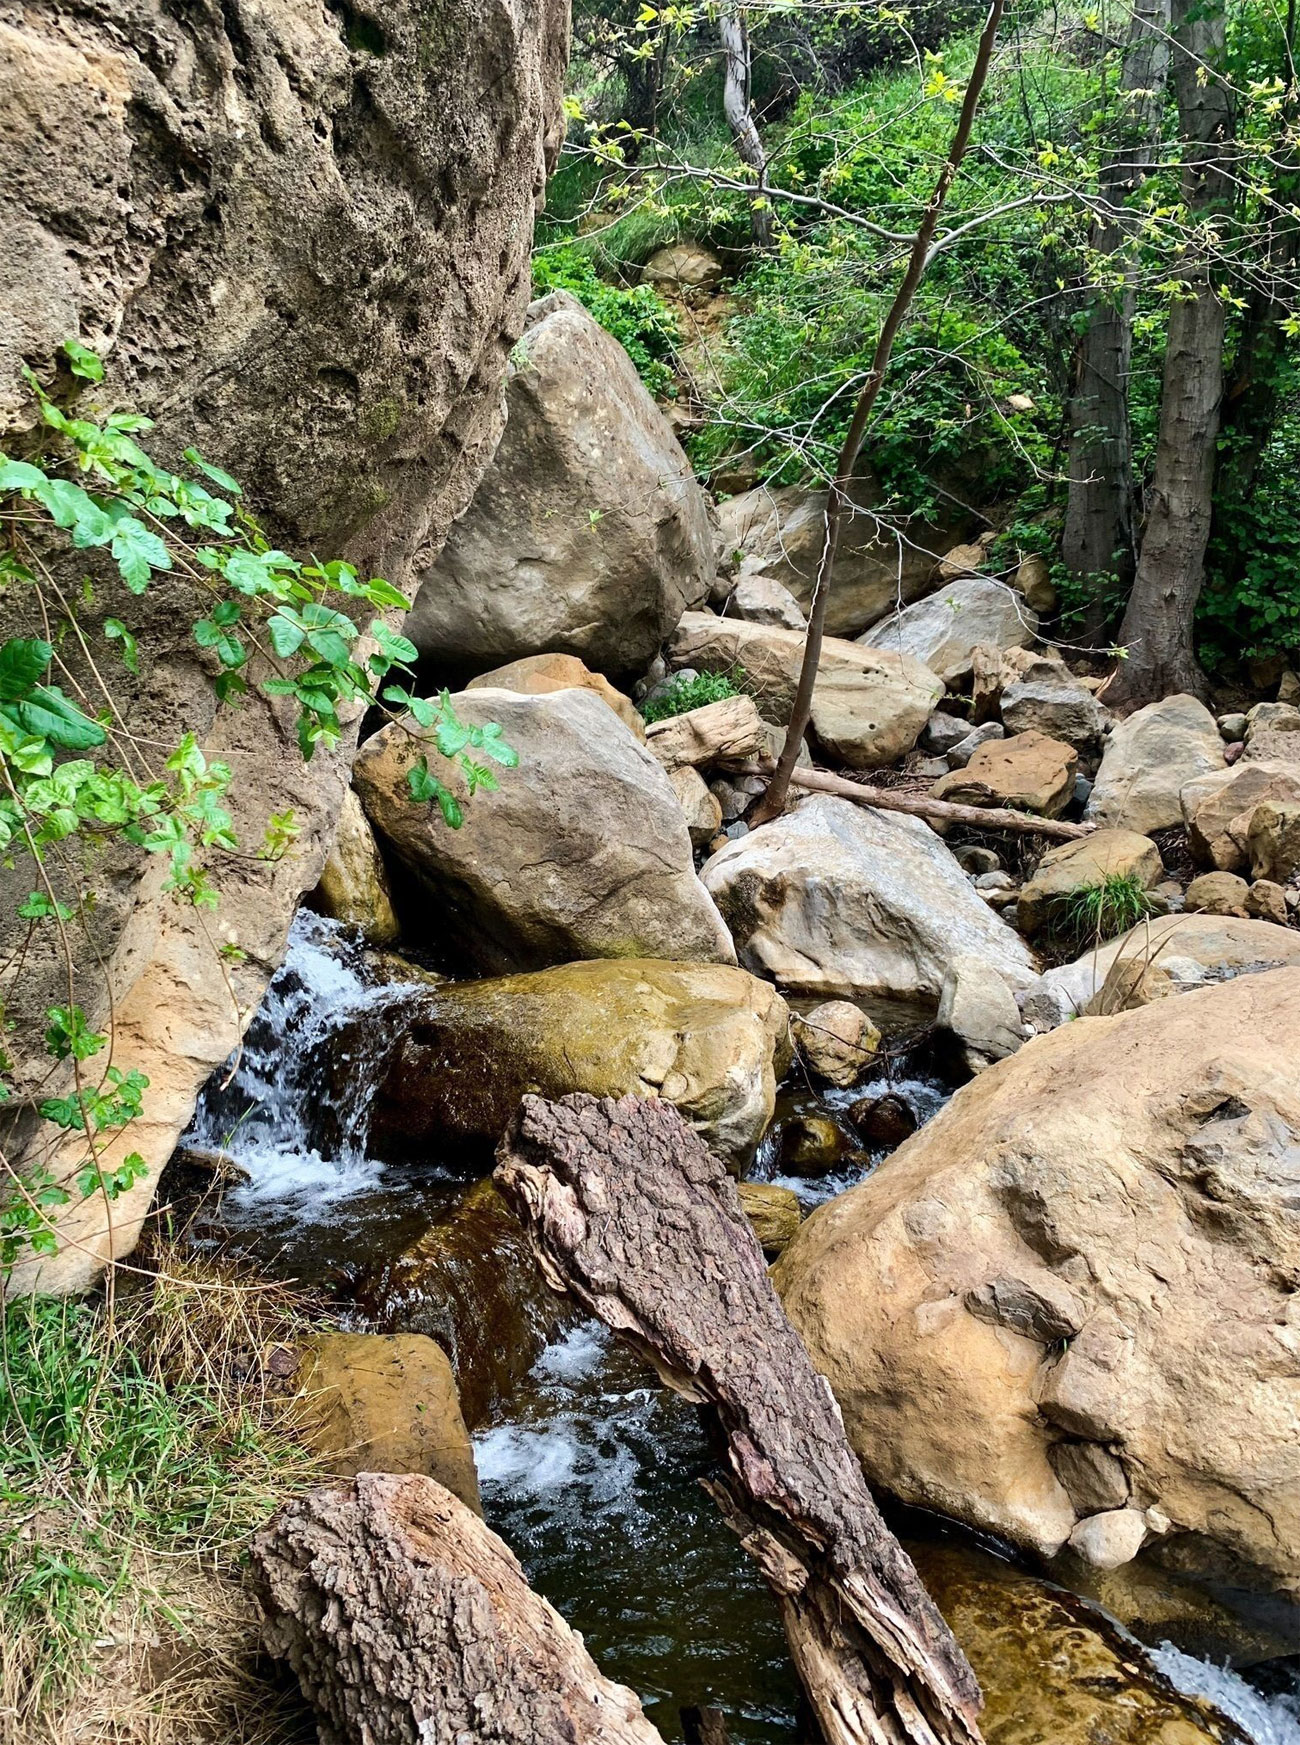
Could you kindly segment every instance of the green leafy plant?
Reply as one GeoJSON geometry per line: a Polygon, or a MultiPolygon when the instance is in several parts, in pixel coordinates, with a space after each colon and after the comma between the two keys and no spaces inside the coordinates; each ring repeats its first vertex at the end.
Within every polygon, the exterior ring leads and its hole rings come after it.
{"type": "Polygon", "coordinates": [[[1076,939],[1103,942],[1127,932],[1153,911],[1154,906],[1150,894],[1136,875],[1114,873],[1069,894],[1062,905],[1062,922],[1067,931],[1076,939]]]}
{"type": "Polygon", "coordinates": [[[744,670],[736,665],[728,671],[718,673],[702,672],[690,677],[678,675],[671,679],[651,698],[641,704],[640,712],[647,723],[654,723],[714,703],[744,694],[744,670]]]}
{"type": "MultiPolygon", "coordinates": [[[[151,422],[137,413],[75,416],[27,372],[40,423],[23,457],[0,455],[0,589],[25,597],[43,633],[0,641],[0,863],[31,862],[37,886],[17,910],[32,940],[45,929],[75,981],[70,929],[84,924],[95,897],[83,874],[94,851],[112,842],[167,857],[165,892],[200,909],[219,905],[214,869],[221,856],[242,853],[226,803],[233,770],[205,754],[193,732],[182,730],[171,747],[134,736],[105,670],[141,680],[141,642],[122,616],[94,617],[95,580],[88,577],[79,602],[53,552],[80,554],[136,597],[165,582],[200,604],[191,631],[221,705],[232,706],[252,690],[288,702],[302,758],[340,742],[345,712],[375,707],[421,744],[409,785],[412,803],[434,803],[450,828],[463,822],[463,802],[429,766],[430,751],[459,776],[466,795],[497,787],[492,766],[511,767],[519,761],[495,725],[461,724],[446,692],[433,701],[413,691],[415,646],[378,615],[410,604],[387,580],[361,577],[347,561],[300,559],[271,545],[231,476],[189,447],[183,473],[159,464],[139,443],[151,422]],[[75,845],[83,856],[75,873],[66,852],[75,845]]],[[[0,1153],[9,1180],[0,1196],[0,1267],[10,1267],[22,1252],[55,1252],[54,1219],[76,1194],[116,1199],[146,1168],[137,1152],[105,1167],[101,1142],[140,1116],[147,1079],[112,1065],[108,1034],[94,1029],[75,993],[48,1013],[44,1049],[62,1081],[34,1105],[52,1131],[29,1155],[21,1176],[0,1153]],[[85,1148],[69,1165],[64,1142],[77,1134],[85,1148]]],[[[291,811],[270,817],[260,855],[278,860],[299,832],[291,811]]],[[[94,385],[105,373],[96,354],[72,339],[63,348],[74,378],[94,385]]],[[[14,1096],[14,1062],[0,1052],[0,1104],[14,1096]]],[[[213,943],[225,961],[238,961],[238,947],[213,943]]]]}
{"type": "MultiPolygon", "coordinates": [[[[625,287],[611,284],[600,276],[590,254],[577,244],[563,244],[538,252],[533,263],[534,291],[538,296],[554,290],[567,290],[582,303],[590,315],[624,347],[650,392],[663,395],[673,382],[673,357],[680,338],[676,317],[652,285],[625,287]]],[[[526,337],[521,344],[526,368],[526,337]]]]}

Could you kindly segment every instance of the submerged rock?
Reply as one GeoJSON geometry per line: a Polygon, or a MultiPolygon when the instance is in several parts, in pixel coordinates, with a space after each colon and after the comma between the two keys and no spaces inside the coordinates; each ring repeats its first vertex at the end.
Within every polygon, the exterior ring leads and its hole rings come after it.
{"type": "MultiPolygon", "coordinates": [[[[814,693],[811,727],[827,758],[855,768],[876,768],[892,763],[914,747],[944,689],[941,680],[912,656],[873,649],[830,637],[825,640],[814,693]]],[[[668,646],[674,665],[716,672],[743,668],[746,686],[769,721],[784,726],[794,697],[804,646],[803,633],[690,611],[682,619],[668,646]]]]}
{"type": "Polygon", "coordinates": [[[726,928],[695,874],[688,824],[665,770],[607,706],[588,690],[575,689],[534,696],[482,688],[453,698],[459,719],[470,724],[498,723],[520,759],[519,768],[500,771],[500,791],[467,801],[462,827],[449,829],[435,804],[413,804],[406,777],[421,756],[430,755],[440,780],[463,798],[463,779],[427,745],[413,721],[391,724],[360,748],[353,775],[364,806],[379,833],[433,902],[423,942],[453,948],[485,970],[530,969],[583,957],[659,957],[728,962],[735,959],[726,928]]]}
{"type": "MultiPolygon", "coordinates": [[[[776,1084],[790,1061],[787,1007],[771,984],[728,966],[634,960],[578,962],[534,974],[460,983],[397,998],[382,1016],[368,1013],[362,1022],[370,1031],[388,1021],[395,1032],[376,1069],[380,1075],[371,1118],[370,1143],[377,1155],[423,1155],[442,1138],[497,1142],[527,1091],[554,1098],[579,1090],[599,1096],[661,1096],[675,1104],[712,1148],[735,1161],[750,1157],[774,1113],[776,1084]]],[[[345,1031],[338,1046],[345,1056],[351,1039],[345,1031]]]]}
{"type": "Polygon", "coordinates": [[[643,672],[687,606],[703,602],[715,570],[714,537],[706,501],[667,419],[654,403],[624,349],[565,291],[535,301],[508,373],[506,432],[469,509],[452,528],[441,553],[423,577],[405,628],[424,656],[454,669],[474,668],[545,652],[571,653],[607,675],[643,672]]]}
{"type": "Polygon", "coordinates": [[[1064,1483],[1052,1450],[1061,1441],[1098,1443],[1116,1459],[1163,1557],[1200,1576],[1300,1599],[1300,1333],[1295,1314],[1300,1266],[1300,1089],[1293,1062],[1300,1007],[1300,970],[1285,969],[1233,981],[1106,1020],[1084,1020],[1037,1039],[975,1080],[868,1181],[812,1214],[774,1273],[787,1310],[840,1401],[849,1434],[873,1481],[899,1496],[1050,1555],[1070,1540],[1087,1556],[1137,1552],[1135,1523],[1074,1534],[1079,1519],[1101,1513],[1064,1483]],[[1038,1302],[1051,1311],[1036,1321],[1023,1307],[1038,1302]]]}
{"type": "Polygon", "coordinates": [[[313,1336],[304,1347],[297,1379],[302,1423],[313,1448],[324,1457],[332,1474],[347,1477],[359,1472],[418,1473],[437,1479],[477,1513],[482,1513],[472,1447],[462,1414],[452,1367],[440,1346],[426,1335],[329,1332],[313,1336]]]}
{"type": "Polygon", "coordinates": [[[742,962],[788,991],[802,995],[903,1002],[935,1009],[950,964],[961,954],[977,957],[1017,987],[1032,978],[1034,965],[1028,946],[983,903],[943,842],[920,820],[818,795],[711,857],[700,874],[731,926],[742,962]]]}

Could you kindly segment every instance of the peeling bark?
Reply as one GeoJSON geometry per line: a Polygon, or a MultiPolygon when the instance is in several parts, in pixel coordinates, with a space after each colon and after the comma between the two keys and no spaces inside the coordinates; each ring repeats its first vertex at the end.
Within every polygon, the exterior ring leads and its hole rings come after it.
{"type": "Polygon", "coordinates": [[[959,1648],[873,1503],[833,1398],[781,1308],[730,1177],[670,1104],[648,1099],[599,1100],[580,1093],[553,1103],[527,1096],[498,1153],[497,1181],[524,1223],[549,1282],[576,1298],[655,1365],[667,1384],[712,1412],[723,1448],[721,1475],[707,1486],[777,1596],[794,1661],[829,1745],[971,1745],[978,1740],[979,1689],[959,1648]]]}
{"type": "Polygon", "coordinates": [[[495,1534],[443,1486],[424,1476],[362,1474],[345,1487],[320,1489],[287,1505],[252,1543],[253,1582],[265,1614],[264,1637],[269,1652],[290,1664],[316,1714],[321,1745],[654,1745],[664,1745],[633,1692],[604,1678],[574,1632],[544,1599],[530,1589],[515,1557],[495,1534]]]}
{"type": "Polygon", "coordinates": [[[731,7],[724,7],[719,15],[719,32],[724,58],[724,111],[739,156],[754,174],[758,189],[751,202],[751,222],[755,246],[761,250],[770,249],[772,242],[771,204],[766,191],[767,160],[752,111],[750,94],[751,56],[748,32],[743,13],[731,7]]]}

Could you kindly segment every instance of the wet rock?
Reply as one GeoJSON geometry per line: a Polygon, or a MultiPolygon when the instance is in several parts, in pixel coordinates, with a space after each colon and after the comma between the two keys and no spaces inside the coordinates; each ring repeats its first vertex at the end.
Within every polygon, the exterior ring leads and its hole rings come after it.
{"type": "Polygon", "coordinates": [[[1005,647],[1027,644],[1037,636],[1038,618],[1021,596],[1001,582],[979,575],[965,575],[941,585],[934,593],[884,618],[858,639],[861,644],[911,656],[921,661],[950,686],[970,674],[974,647],[984,644],[1005,647]]]}
{"type": "Polygon", "coordinates": [[[322,870],[315,901],[322,913],[359,930],[368,944],[381,948],[395,943],[401,932],[393,904],[387,871],[371,828],[353,788],[344,789],[334,843],[322,870]]]}
{"type": "Polygon", "coordinates": [[[469,681],[467,690],[479,688],[501,689],[529,695],[541,695],[564,689],[578,688],[590,690],[611,708],[619,718],[640,739],[646,738],[645,722],[629,698],[619,691],[601,674],[593,672],[577,657],[567,654],[545,653],[525,657],[477,676],[469,681]]]}
{"type": "Polygon", "coordinates": [[[896,1146],[916,1131],[918,1124],[916,1113],[903,1097],[892,1091],[880,1095],[865,1097],[854,1103],[850,1110],[850,1120],[867,1146],[896,1146]]]}
{"type": "Polygon", "coordinates": [[[685,817],[692,844],[696,849],[706,847],[720,830],[723,820],[722,808],[716,796],[710,791],[699,771],[689,766],[669,770],[669,778],[685,817]]]}
{"type": "Polygon", "coordinates": [[[571,654],[608,676],[642,672],[687,607],[703,601],[715,571],[714,539],[707,504],[668,421],[651,398],[626,353],[567,292],[554,292],[531,305],[525,332],[509,362],[506,432],[470,507],[454,525],[439,556],[423,577],[405,629],[425,657],[452,669],[478,668],[548,651],[571,654]]]}
{"type": "Polygon", "coordinates": [[[1019,986],[1033,974],[1033,961],[1025,942],[988,911],[941,840],[919,820],[817,795],[709,860],[700,875],[732,927],[743,963],[794,993],[825,998],[875,998],[936,1006],[949,964],[962,953],[984,959],[989,969],[1019,986]]]}
{"type": "Polygon", "coordinates": [[[909,1543],[907,1550],[967,1656],[986,1698],[980,1726],[988,1745],[1222,1745],[1236,1736],[1207,1707],[1179,1694],[1151,1669],[1144,1655],[1101,1615],[1066,1593],[1006,1563],[967,1547],[909,1543]]]}
{"type": "Polygon", "coordinates": [[[1229,872],[1214,872],[1200,875],[1188,885],[1185,895],[1185,908],[1188,913],[1246,917],[1249,887],[1245,879],[1229,872]]]}
{"type": "Polygon", "coordinates": [[[799,1176],[820,1176],[831,1172],[839,1165],[848,1149],[847,1141],[836,1123],[829,1118],[816,1116],[800,1116],[786,1122],[781,1129],[781,1163],[786,1172],[799,1176]]]}
{"type": "Polygon", "coordinates": [[[751,1225],[765,1255],[771,1260],[780,1254],[796,1233],[802,1219],[802,1209],[794,1190],[771,1183],[741,1182],[736,1185],[741,1208],[751,1225]]]}
{"type": "Polygon", "coordinates": [[[847,1001],[829,1001],[792,1020],[794,1039],[805,1062],[815,1075],[838,1087],[846,1088],[856,1084],[872,1063],[881,1040],[880,1031],[858,1007],[847,1001]]]}
{"type": "MultiPolygon", "coordinates": [[[[391,1007],[365,1016],[367,1029],[393,1027],[378,1073],[370,1142],[377,1155],[419,1156],[450,1139],[497,1142],[526,1091],[555,1098],[577,1090],[600,1096],[662,1096],[676,1105],[713,1149],[738,1161],[751,1155],[774,1113],[776,1083],[789,1063],[788,1008],[770,984],[733,967],[640,960],[578,962],[534,974],[460,983],[395,999],[391,1007]]],[[[344,1032],[338,1050],[346,1056],[352,1039],[344,1032]]]]}
{"type": "Polygon", "coordinates": [[[447,1353],[455,1372],[465,1421],[474,1430],[507,1402],[559,1330],[576,1319],[575,1311],[545,1285],[523,1230],[489,1179],[472,1184],[461,1200],[395,1259],[362,1275],[354,1285],[359,1308],[378,1324],[431,1337],[447,1353]]]}
{"type": "Polygon", "coordinates": [[[768,576],[746,574],[739,578],[730,596],[731,610],[739,617],[753,623],[780,626],[802,632],[806,625],[805,613],[793,594],[780,582],[768,576]]]}
{"type": "Polygon", "coordinates": [[[303,1427],[311,1444],[333,1475],[347,1477],[359,1472],[416,1473],[435,1478],[475,1512],[482,1514],[473,1454],[450,1362],[436,1341],[420,1334],[339,1333],[317,1334],[304,1345],[297,1381],[303,1427]]]}
{"type": "Polygon", "coordinates": [[[978,746],[965,769],[953,771],[935,784],[934,797],[964,804],[1014,808],[1052,818],[1061,815],[1072,796],[1078,756],[1071,745],[1035,731],[978,746]]]}
{"type": "Polygon", "coordinates": [[[651,754],[666,768],[705,767],[722,763],[743,762],[766,755],[767,746],[766,727],[751,696],[740,695],[693,709],[651,724],[645,733],[651,754]]]}
{"type": "MultiPolygon", "coordinates": [[[[830,638],[825,641],[814,694],[811,729],[828,757],[854,768],[876,768],[895,762],[915,745],[943,689],[942,682],[921,663],[909,657],[830,638]]],[[[669,657],[675,664],[726,673],[740,666],[763,714],[779,726],[789,719],[805,642],[801,632],[689,611],[669,642],[669,657]]]]}
{"type": "Polygon", "coordinates": [[[959,955],[949,964],[942,988],[935,1024],[958,1039],[967,1068],[976,1073],[1017,1050],[1024,1040],[1024,1026],[1012,988],[990,968],[983,957],[959,955]]]}
{"type": "Polygon", "coordinates": [[[1086,751],[1101,744],[1110,716],[1087,687],[1077,680],[1060,658],[1043,653],[1021,662],[1016,676],[1003,685],[1000,705],[1002,722],[1010,734],[1037,731],[1086,751]]]}
{"type": "Polygon", "coordinates": [[[1230,766],[1187,782],[1181,790],[1181,805],[1193,854],[1204,865],[1227,871],[1242,872],[1249,860],[1249,828],[1257,808],[1265,802],[1289,805],[1300,803],[1300,765],[1284,761],[1244,759],[1230,766]]]}
{"type": "Polygon", "coordinates": [[[1300,801],[1277,802],[1269,800],[1257,805],[1251,816],[1247,830],[1247,841],[1253,877],[1285,885],[1300,871],[1300,801]]]}
{"type": "MultiPolygon", "coordinates": [[[[952,539],[954,529],[967,519],[961,510],[938,527],[911,520],[906,541],[900,543],[863,510],[878,502],[881,494],[871,481],[863,479],[851,486],[851,507],[845,519],[828,608],[828,631],[832,637],[856,635],[893,608],[900,598],[907,603],[930,590],[936,557],[952,539]]],[[[826,492],[797,486],[775,488],[764,485],[746,491],[719,505],[718,516],[726,549],[740,553],[740,578],[751,573],[773,578],[789,589],[805,612],[809,606],[824,541],[826,492]]]]}
{"type": "Polygon", "coordinates": [[[1017,909],[1017,924],[1022,932],[1031,936],[1062,917],[1072,896],[1083,890],[1104,884],[1108,878],[1135,879],[1142,889],[1149,890],[1163,877],[1163,865],[1158,846],[1147,837],[1125,830],[1101,828],[1094,835],[1056,846],[1046,853],[1029,881],[1021,889],[1017,909]]]}
{"type": "Polygon", "coordinates": [[[463,953],[484,970],[533,968],[583,957],[665,957],[727,962],[734,957],[726,929],[695,874],[688,827],[668,777],[653,756],[591,691],[577,688],[533,697],[482,688],[453,698],[458,717],[468,724],[500,723],[505,741],[519,754],[520,767],[500,772],[500,791],[469,801],[460,774],[434,755],[439,778],[466,803],[463,826],[449,830],[435,804],[413,804],[406,777],[425,749],[415,722],[393,723],[363,745],[354,766],[354,782],[373,825],[431,899],[430,939],[444,945],[450,929],[463,953]]]}
{"type": "Polygon", "coordinates": [[[1184,822],[1180,796],[1187,782],[1223,768],[1223,749],[1218,726],[1209,711],[1195,696],[1180,694],[1149,705],[1116,724],[1109,737],[1085,817],[1102,826],[1146,834],[1184,822]]]}
{"type": "Polygon", "coordinates": [[[848,1432],[873,1482],[899,1496],[1050,1555],[1072,1537],[1079,1515],[1050,1452],[1062,1438],[1103,1442],[1125,1470],[1134,1511],[1157,1510],[1169,1522],[1158,1543],[1191,1574],[1300,1598],[1300,1422],[1294,1301],[1300,1266],[1300,1091],[1294,1070],[1294,1040],[1300,1017],[1300,969],[1250,975],[1112,1018],[1065,1025],[974,1080],[867,1181],[813,1213],[773,1273],[787,1311],[840,1400],[848,1432]],[[969,1293],[1025,1276],[1026,1264],[1049,1274],[1078,1304],[1061,1322],[1026,1333],[971,1313],[969,1293]],[[1072,1321],[1064,1343],[1047,1337],[1072,1321]]]}

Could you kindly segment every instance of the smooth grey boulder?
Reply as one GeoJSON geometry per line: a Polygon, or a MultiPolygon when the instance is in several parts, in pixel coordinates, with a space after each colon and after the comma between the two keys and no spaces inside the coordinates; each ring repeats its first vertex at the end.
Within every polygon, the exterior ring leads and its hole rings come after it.
{"type": "Polygon", "coordinates": [[[1038,616],[1016,591],[988,576],[964,575],[942,585],[936,592],[884,618],[856,640],[865,645],[910,655],[924,663],[950,686],[971,673],[974,650],[978,646],[1005,648],[1031,643],[1038,634],[1038,616]]]}
{"type": "Polygon", "coordinates": [[[507,424],[498,451],[471,504],[424,575],[405,629],[424,656],[452,670],[470,672],[540,653],[570,653],[609,677],[640,674],[688,607],[704,600],[715,573],[715,545],[707,503],[670,425],[640,380],[627,354],[568,293],[555,292],[531,305],[524,335],[511,358],[507,389],[507,424]]]}
{"type": "Polygon", "coordinates": [[[466,801],[462,828],[448,829],[435,805],[412,803],[406,776],[422,754],[458,798],[465,790],[453,767],[436,757],[411,719],[389,725],[360,748],[353,783],[378,834],[433,900],[429,940],[456,944],[460,954],[487,972],[536,969],[580,959],[638,957],[733,963],[732,942],[713,902],[695,875],[688,824],[669,777],[649,751],[594,693],[580,688],[533,696],[485,688],[461,693],[452,700],[458,716],[469,725],[496,721],[521,760],[518,769],[500,771],[500,791],[466,801]]]}
{"type": "Polygon", "coordinates": [[[921,820],[817,795],[715,854],[700,875],[732,930],[741,964],[797,995],[899,1002],[936,1009],[949,967],[960,957],[973,957],[1017,988],[1033,978],[1035,966],[1029,948],[981,899],[944,843],[921,820]]]}
{"type": "Polygon", "coordinates": [[[1113,727],[1084,816],[1094,823],[1143,835],[1184,822],[1180,791],[1191,780],[1223,768],[1223,742],[1215,718],[1199,700],[1190,694],[1178,694],[1144,707],[1113,727]]]}

